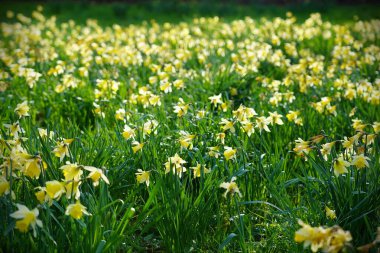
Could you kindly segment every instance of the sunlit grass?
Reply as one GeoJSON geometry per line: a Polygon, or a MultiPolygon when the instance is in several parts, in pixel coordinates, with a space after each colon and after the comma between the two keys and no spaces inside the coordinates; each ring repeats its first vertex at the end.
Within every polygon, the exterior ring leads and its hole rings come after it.
{"type": "Polygon", "coordinates": [[[229,252],[302,252],[306,250],[334,252],[344,249],[355,251],[358,246],[376,247],[376,231],[380,221],[379,133],[380,129],[379,20],[353,21],[347,24],[328,23],[318,14],[313,14],[304,22],[300,22],[290,13],[284,18],[254,20],[250,18],[227,21],[217,18],[197,18],[188,22],[159,24],[153,21],[139,25],[102,27],[94,19],[78,26],[74,21],[59,23],[52,17],[44,16],[40,7],[29,17],[11,12],[7,13],[8,21],[1,24],[0,57],[1,172],[0,183],[0,240],[3,251],[32,251],[113,252],[118,251],[211,252],[221,250],[229,252]]]}

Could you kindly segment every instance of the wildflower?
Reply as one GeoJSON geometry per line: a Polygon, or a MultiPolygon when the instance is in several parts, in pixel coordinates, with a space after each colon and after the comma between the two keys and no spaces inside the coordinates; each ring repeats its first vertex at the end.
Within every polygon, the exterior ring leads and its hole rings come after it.
{"type": "Polygon", "coordinates": [[[28,105],[27,101],[25,101],[17,105],[14,111],[18,114],[20,118],[22,117],[29,116],[29,112],[28,114],[30,107],[28,105]]]}
{"type": "Polygon", "coordinates": [[[173,83],[174,87],[178,89],[184,89],[185,87],[184,81],[179,79],[177,81],[176,79],[173,83]]]}
{"type": "Polygon", "coordinates": [[[179,142],[181,146],[181,148],[185,148],[191,150],[193,148],[193,144],[192,142],[196,135],[192,135],[184,131],[180,131],[181,136],[182,135],[179,139],[179,142]]]}
{"type": "Polygon", "coordinates": [[[70,180],[70,181],[66,183],[65,188],[66,192],[66,196],[69,200],[70,199],[73,197],[76,199],[79,199],[81,194],[79,190],[79,186],[81,185],[81,181],[70,180]]]}
{"type": "Polygon", "coordinates": [[[135,136],[135,130],[128,126],[129,125],[124,125],[124,130],[123,128],[122,136],[127,140],[131,138],[134,138],[135,136]]]}
{"type": "Polygon", "coordinates": [[[160,96],[152,94],[150,94],[149,101],[150,104],[154,106],[160,106],[161,104],[160,96]]]}
{"type": "Polygon", "coordinates": [[[286,115],[287,119],[291,122],[294,121],[299,117],[297,116],[301,113],[298,111],[289,111],[290,112],[286,115]]]}
{"type": "Polygon", "coordinates": [[[357,131],[363,131],[363,130],[366,126],[366,124],[364,124],[363,125],[362,120],[356,119],[354,119],[352,120],[353,124],[352,122],[352,127],[357,131]]]}
{"type": "Polygon", "coordinates": [[[76,181],[80,180],[81,176],[83,173],[82,169],[83,167],[75,163],[71,164],[70,162],[67,162],[66,165],[61,166],[60,169],[63,170],[63,173],[66,181],[74,180],[76,181]]]}
{"type": "Polygon", "coordinates": [[[134,154],[143,148],[144,144],[145,143],[140,143],[137,141],[133,141],[132,144],[133,145],[132,149],[134,154]]]}
{"type": "Polygon", "coordinates": [[[27,176],[38,179],[40,175],[41,171],[41,163],[42,161],[40,156],[38,155],[33,156],[33,155],[26,154],[22,154],[22,158],[25,159],[25,168],[23,169],[23,173],[27,176]]]}
{"type": "Polygon", "coordinates": [[[168,93],[172,92],[172,86],[170,82],[163,82],[160,86],[160,90],[164,92],[164,93],[168,93]]]}
{"type": "Polygon", "coordinates": [[[220,188],[222,188],[226,189],[226,190],[223,196],[226,197],[229,192],[232,196],[233,195],[236,193],[240,196],[238,197],[242,197],[242,194],[241,194],[239,189],[235,181],[236,179],[236,177],[232,177],[231,181],[229,182],[224,182],[220,184],[220,188]]]}
{"type": "Polygon", "coordinates": [[[125,118],[126,113],[125,109],[122,108],[118,109],[115,113],[115,119],[118,120],[124,120],[125,118]]]}
{"type": "Polygon", "coordinates": [[[225,149],[224,153],[223,153],[225,158],[227,161],[232,159],[236,158],[236,154],[237,150],[235,149],[230,148],[232,147],[226,147],[228,146],[224,147],[225,149]]]}
{"type": "Polygon", "coordinates": [[[148,171],[144,171],[140,169],[136,170],[139,172],[135,173],[136,177],[136,179],[140,184],[145,182],[148,187],[150,183],[150,172],[148,171]]]}
{"type": "Polygon", "coordinates": [[[321,227],[312,227],[309,225],[304,223],[300,220],[297,222],[303,227],[297,231],[296,230],[295,237],[295,241],[298,242],[304,242],[304,246],[305,248],[311,245],[311,251],[316,252],[325,245],[326,241],[328,238],[330,233],[330,229],[325,229],[321,227]]]}
{"type": "Polygon", "coordinates": [[[221,127],[224,132],[228,130],[229,130],[233,133],[235,133],[234,122],[232,121],[230,121],[226,119],[222,118],[220,123],[218,124],[222,125],[221,127]]]}
{"type": "Polygon", "coordinates": [[[187,112],[189,107],[188,103],[187,105],[182,98],[179,98],[179,102],[174,106],[174,112],[177,113],[177,116],[180,117],[184,116],[187,112]]]}
{"type": "Polygon", "coordinates": [[[219,154],[218,150],[219,152],[219,147],[217,146],[213,146],[215,147],[208,147],[209,151],[208,154],[211,158],[212,157],[218,158],[220,154],[219,154]]]}
{"type": "Polygon", "coordinates": [[[225,138],[226,134],[224,133],[218,133],[216,136],[216,140],[220,140],[220,141],[223,145],[225,142],[225,138]]]}
{"type": "Polygon", "coordinates": [[[10,184],[7,180],[5,176],[0,176],[0,197],[4,195],[6,195],[10,193],[10,184]]]}
{"type": "Polygon", "coordinates": [[[12,124],[4,124],[4,127],[8,128],[10,130],[11,134],[12,135],[13,135],[15,139],[18,139],[19,137],[19,133],[22,133],[23,131],[23,130],[20,126],[19,122],[18,121],[12,124]]]}
{"type": "Polygon", "coordinates": [[[178,175],[181,179],[182,175],[182,173],[186,172],[186,168],[182,165],[186,163],[188,163],[184,160],[176,153],[172,158],[171,156],[165,164],[165,174],[166,174],[170,172],[170,168],[172,168],[173,174],[178,174],[178,175]]]}
{"type": "Polygon", "coordinates": [[[18,210],[9,215],[13,218],[18,219],[18,221],[16,221],[16,228],[21,232],[25,233],[30,229],[28,228],[32,227],[34,237],[36,237],[36,225],[40,227],[42,227],[43,226],[41,220],[37,219],[39,212],[37,208],[30,210],[24,205],[20,204],[16,204],[18,210]]]}
{"type": "MultiPolygon", "coordinates": [[[[189,168],[193,170],[193,176],[194,178],[201,177],[201,175],[202,169],[201,171],[202,165],[198,163],[197,164],[195,167],[191,167],[189,168]]],[[[205,167],[203,169],[203,173],[206,174],[211,172],[211,170],[210,170],[205,167]]]]}
{"type": "Polygon", "coordinates": [[[372,126],[374,130],[374,131],[376,134],[380,132],[380,122],[374,122],[372,126]]]}
{"type": "Polygon", "coordinates": [[[326,161],[329,158],[327,157],[331,152],[331,150],[333,146],[335,143],[335,141],[328,143],[322,145],[322,149],[320,149],[320,151],[326,161]]]}
{"type": "Polygon", "coordinates": [[[305,141],[300,138],[298,138],[295,142],[296,144],[294,149],[292,150],[295,152],[300,156],[305,156],[303,155],[308,154],[311,149],[310,144],[309,146],[309,141],[305,141]]]}
{"type": "Polygon", "coordinates": [[[331,219],[336,219],[336,215],[335,210],[333,210],[326,206],[325,208],[326,214],[327,217],[331,219]]]}
{"type": "Polygon", "coordinates": [[[352,160],[351,165],[355,166],[359,169],[366,168],[364,167],[369,167],[369,163],[367,162],[371,159],[368,157],[364,156],[364,154],[359,154],[361,155],[355,155],[352,160]]]}
{"type": "Polygon", "coordinates": [[[218,104],[222,104],[223,102],[221,98],[222,96],[221,92],[219,95],[210,96],[208,99],[212,101],[211,102],[215,108],[218,104]]]}
{"type": "Polygon", "coordinates": [[[206,111],[204,110],[200,110],[198,111],[197,112],[196,117],[197,119],[201,119],[205,117],[206,113],[206,111]]]}
{"type": "Polygon", "coordinates": [[[103,172],[103,170],[95,167],[89,166],[83,166],[84,169],[90,172],[87,178],[90,178],[93,182],[93,186],[95,187],[99,185],[99,183],[100,179],[104,179],[102,180],[107,184],[109,184],[109,180],[108,179],[103,172]]]}
{"type": "Polygon", "coordinates": [[[269,123],[272,125],[276,124],[279,125],[283,125],[283,121],[281,119],[282,115],[281,115],[276,112],[269,112],[270,116],[268,118],[269,123]]]}
{"type": "Polygon", "coordinates": [[[72,143],[74,139],[63,139],[62,141],[58,143],[56,147],[54,148],[53,152],[55,155],[55,156],[60,158],[60,162],[61,161],[63,160],[65,156],[70,156],[69,152],[69,148],[68,148],[71,143],[72,143]]]}
{"type": "Polygon", "coordinates": [[[54,135],[54,132],[53,131],[49,131],[49,135],[48,132],[48,130],[47,129],[39,128],[38,127],[38,131],[41,138],[45,138],[49,137],[49,139],[52,139],[54,135]]]}
{"type": "Polygon", "coordinates": [[[323,248],[324,252],[332,253],[336,253],[341,252],[341,251],[352,239],[352,237],[349,231],[345,231],[341,228],[338,226],[334,226],[331,230],[331,237],[330,235],[327,245],[323,248]]]}
{"type": "Polygon", "coordinates": [[[143,133],[146,134],[150,135],[154,130],[155,135],[157,133],[157,129],[156,129],[158,125],[158,122],[155,120],[148,120],[148,121],[144,123],[143,128],[143,133]]]}
{"type": "Polygon", "coordinates": [[[248,121],[243,121],[241,122],[240,122],[242,126],[241,127],[242,130],[249,136],[251,136],[255,131],[254,124],[252,122],[248,121]]]}
{"type": "Polygon", "coordinates": [[[79,200],[77,200],[75,204],[71,204],[67,206],[65,213],[66,215],[70,215],[71,217],[75,219],[79,219],[82,218],[83,215],[91,215],[88,211],[87,213],[87,208],[81,204],[79,200]]]}
{"type": "MultiPolygon", "coordinates": [[[[56,199],[58,200],[65,191],[64,183],[54,180],[52,181],[50,181],[46,182],[46,187],[45,189],[47,194],[50,199],[56,199]]],[[[39,197],[42,198],[42,196],[39,197]]]]}
{"type": "Polygon", "coordinates": [[[351,166],[350,165],[350,163],[344,160],[343,157],[344,156],[341,156],[335,160],[333,165],[334,171],[335,176],[339,176],[340,174],[347,173],[347,167],[351,166]]]}
{"type": "Polygon", "coordinates": [[[260,133],[263,129],[267,132],[271,132],[270,131],[268,127],[269,123],[270,125],[270,122],[266,117],[262,116],[257,118],[256,119],[256,127],[260,129],[260,133]]]}
{"type": "Polygon", "coordinates": [[[48,204],[52,204],[52,201],[46,193],[46,187],[39,187],[41,186],[34,188],[38,190],[39,191],[35,192],[35,195],[37,199],[41,204],[45,202],[50,201],[51,203],[48,204]]]}

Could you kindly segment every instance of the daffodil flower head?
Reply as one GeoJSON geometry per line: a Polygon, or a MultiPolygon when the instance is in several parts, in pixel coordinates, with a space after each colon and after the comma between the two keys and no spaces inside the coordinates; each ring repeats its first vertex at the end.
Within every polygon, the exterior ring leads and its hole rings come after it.
{"type": "Polygon", "coordinates": [[[67,206],[65,213],[65,214],[70,216],[75,219],[80,219],[84,216],[82,215],[91,215],[87,210],[87,208],[81,204],[79,200],[77,200],[75,204],[71,204],[67,206]]]}
{"type": "Polygon", "coordinates": [[[33,234],[35,238],[37,233],[36,229],[36,226],[42,227],[43,226],[41,220],[38,219],[39,212],[37,208],[30,210],[24,205],[20,204],[16,204],[18,210],[9,215],[12,216],[10,217],[17,219],[16,223],[16,227],[19,231],[24,233],[28,232],[30,226],[33,230],[33,234]]]}

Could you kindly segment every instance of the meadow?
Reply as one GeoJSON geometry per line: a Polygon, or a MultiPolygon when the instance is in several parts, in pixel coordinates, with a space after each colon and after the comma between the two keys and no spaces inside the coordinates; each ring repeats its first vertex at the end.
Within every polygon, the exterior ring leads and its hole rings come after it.
{"type": "Polygon", "coordinates": [[[130,24],[103,24],[95,18],[77,22],[73,19],[64,20],[45,12],[41,5],[28,15],[8,10],[1,19],[0,40],[0,252],[337,252],[377,252],[380,241],[380,19],[359,17],[335,21],[326,19],[318,12],[301,19],[289,12],[281,16],[254,18],[191,17],[177,22],[147,20],[130,24]]]}

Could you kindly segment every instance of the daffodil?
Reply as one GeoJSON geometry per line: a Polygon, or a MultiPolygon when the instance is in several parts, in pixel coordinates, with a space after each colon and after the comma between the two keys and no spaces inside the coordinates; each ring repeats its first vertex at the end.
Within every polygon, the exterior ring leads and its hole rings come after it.
{"type": "Polygon", "coordinates": [[[222,94],[217,95],[211,96],[208,99],[210,100],[214,107],[215,107],[219,104],[222,104],[223,102],[221,96],[222,98],[222,94]]]}
{"type": "Polygon", "coordinates": [[[202,168],[203,166],[203,173],[206,174],[211,172],[211,170],[210,170],[198,163],[197,164],[195,167],[191,167],[189,168],[193,170],[193,176],[194,178],[201,177],[202,168]]]}
{"type": "Polygon", "coordinates": [[[144,171],[140,169],[136,170],[139,172],[135,173],[136,177],[136,179],[140,184],[145,182],[148,187],[150,183],[150,172],[148,171],[144,171]]]}
{"type": "Polygon", "coordinates": [[[356,155],[352,157],[351,165],[355,166],[359,169],[362,169],[366,167],[369,167],[369,163],[367,162],[371,159],[369,157],[365,156],[363,155],[365,154],[359,154],[361,155],[356,155]]]}
{"type": "Polygon", "coordinates": [[[185,165],[183,164],[188,163],[184,160],[176,153],[173,157],[169,157],[167,162],[165,164],[165,174],[169,173],[171,168],[174,174],[178,175],[181,179],[183,173],[187,171],[186,167],[183,166],[185,165]]]}
{"type": "Polygon", "coordinates": [[[131,126],[125,125],[124,126],[124,130],[123,128],[122,136],[127,140],[131,138],[134,138],[135,136],[135,130],[130,127],[131,126]]]}
{"type": "Polygon", "coordinates": [[[75,139],[65,139],[60,142],[56,144],[58,145],[54,148],[53,152],[55,155],[55,156],[60,158],[60,162],[61,161],[63,160],[65,156],[70,156],[69,150],[69,146],[72,142],[75,139]]]}
{"type": "Polygon", "coordinates": [[[22,117],[29,116],[29,113],[28,113],[30,109],[29,105],[28,107],[28,103],[29,102],[25,101],[21,103],[16,106],[15,111],[19,116],[20,118],[22,117]]]}
{"type": "Polygon", "coordinates": [[[109,184],[109,180],[108,179],[103,172],[103,170],[95,167],[89,166],[83,166],[84,169],[90,172],[87,178],[89,178],[92,180],[93,184],[95,187],[99,185],[99,182],[101,178],[106,184],[109,184]]]}
{"type": "Polygon", "coordinates": [[[9,180],[8,182],[5,176],[0,176],[0,197],[4,195],[6,195],[10,193],[10,185],[9,180]]]}
{"type": "Polygon", "coordinates": [[[296,230],[295,237],[295,241],[298,242],[303,242],[304,244],[304,248],[311,246],[311,248],[312,252],[316,252],[320,249],[323,248],[327,241],[330,235],[331,229],[326,229],[322,227],[311,227],[310,225],[303,223],[300,219],[298,223],[303,227],[297,231],[296,230]]]}
{"type": "Polygon", "coordinates": [[[335,210],[333,210],[326,206],[325,208],[326,216],[331,219],[336,219],[336,215],[335,210]]]}
{"type": "Polygon", "coordinates": [[[60,167],[59,169],[62,170],[66,181],[74,180],[77,181],[81,179],[81,176],[83,173],[82,169],[83,167],[75,163],[73,163],[67,162],[67,164],[60,167]]]}
{"type": "Polygon", "coordinates": [[[335,176],[340,176],[338,175],[346,173],[348,172],[347,167],[349,167],[351,164],[347,161],[344,160],[343,156],[340,156],[335,160],[333,165],[334,171],[335,176]]]}
{"type": "Polygon", "coordinates": [[[226,189],[226,190],[223,196],[226,197],[229,192],[231,195],[235,195],[233,194],[237,193],[239,197],[242,197],[242,195],[235,181],[236,179],[236,177],[232,177],[231,181],[229,182],[224,182],[220,184],[220,188],[222,188],[226,189]]]}
{"type": "Polygon", "coordinates": [[[65,188],[66,192],[66,196],[69,200],[70,199],[73,197],[76,199],[79,199],[81,194],[80,189],[79,191],[79,186],[80,186],[82,182],[80,181],[71,180],[67,182],[66,183],[65,188]]]}
{"type": "Polygon", "coordinates": [[[91,215],[88,211],[87,213],[87,208],[81,204],[79,200],[77,200],[75,204],[71,204],[67,206],[65,213],[65,214],[70,216],[75,219],[80,219],[84,216],[82,215],[91,215]]]}
{"type": "Polygon", "coordinates": [[[9,215],[12,216],[10,217],[17,219],[15,228],[16,227],[20,232],[27,233],[30,227],[33,229],[33,234],[35,238],[37,233],[36,229],[36,226],[42,227],[43,226],[41,220],[38,219],[39,212],[37,208],[32,209],[34,210],[30,210],[24,205],[20,204],[16,204],[18,210],[9,215]]]}
{"type": "MultiPolygon", "coordinates": [[[[50,199],[54,199],[59,200],[63,193],[64,195],[65,191],[64,183],[56,180],[52,180],[54,181],[47,181],[46,184],[45,190],[47,194],[50,199]]],[[[42,197],[41,195],[40,197],[42,197]]]]}

